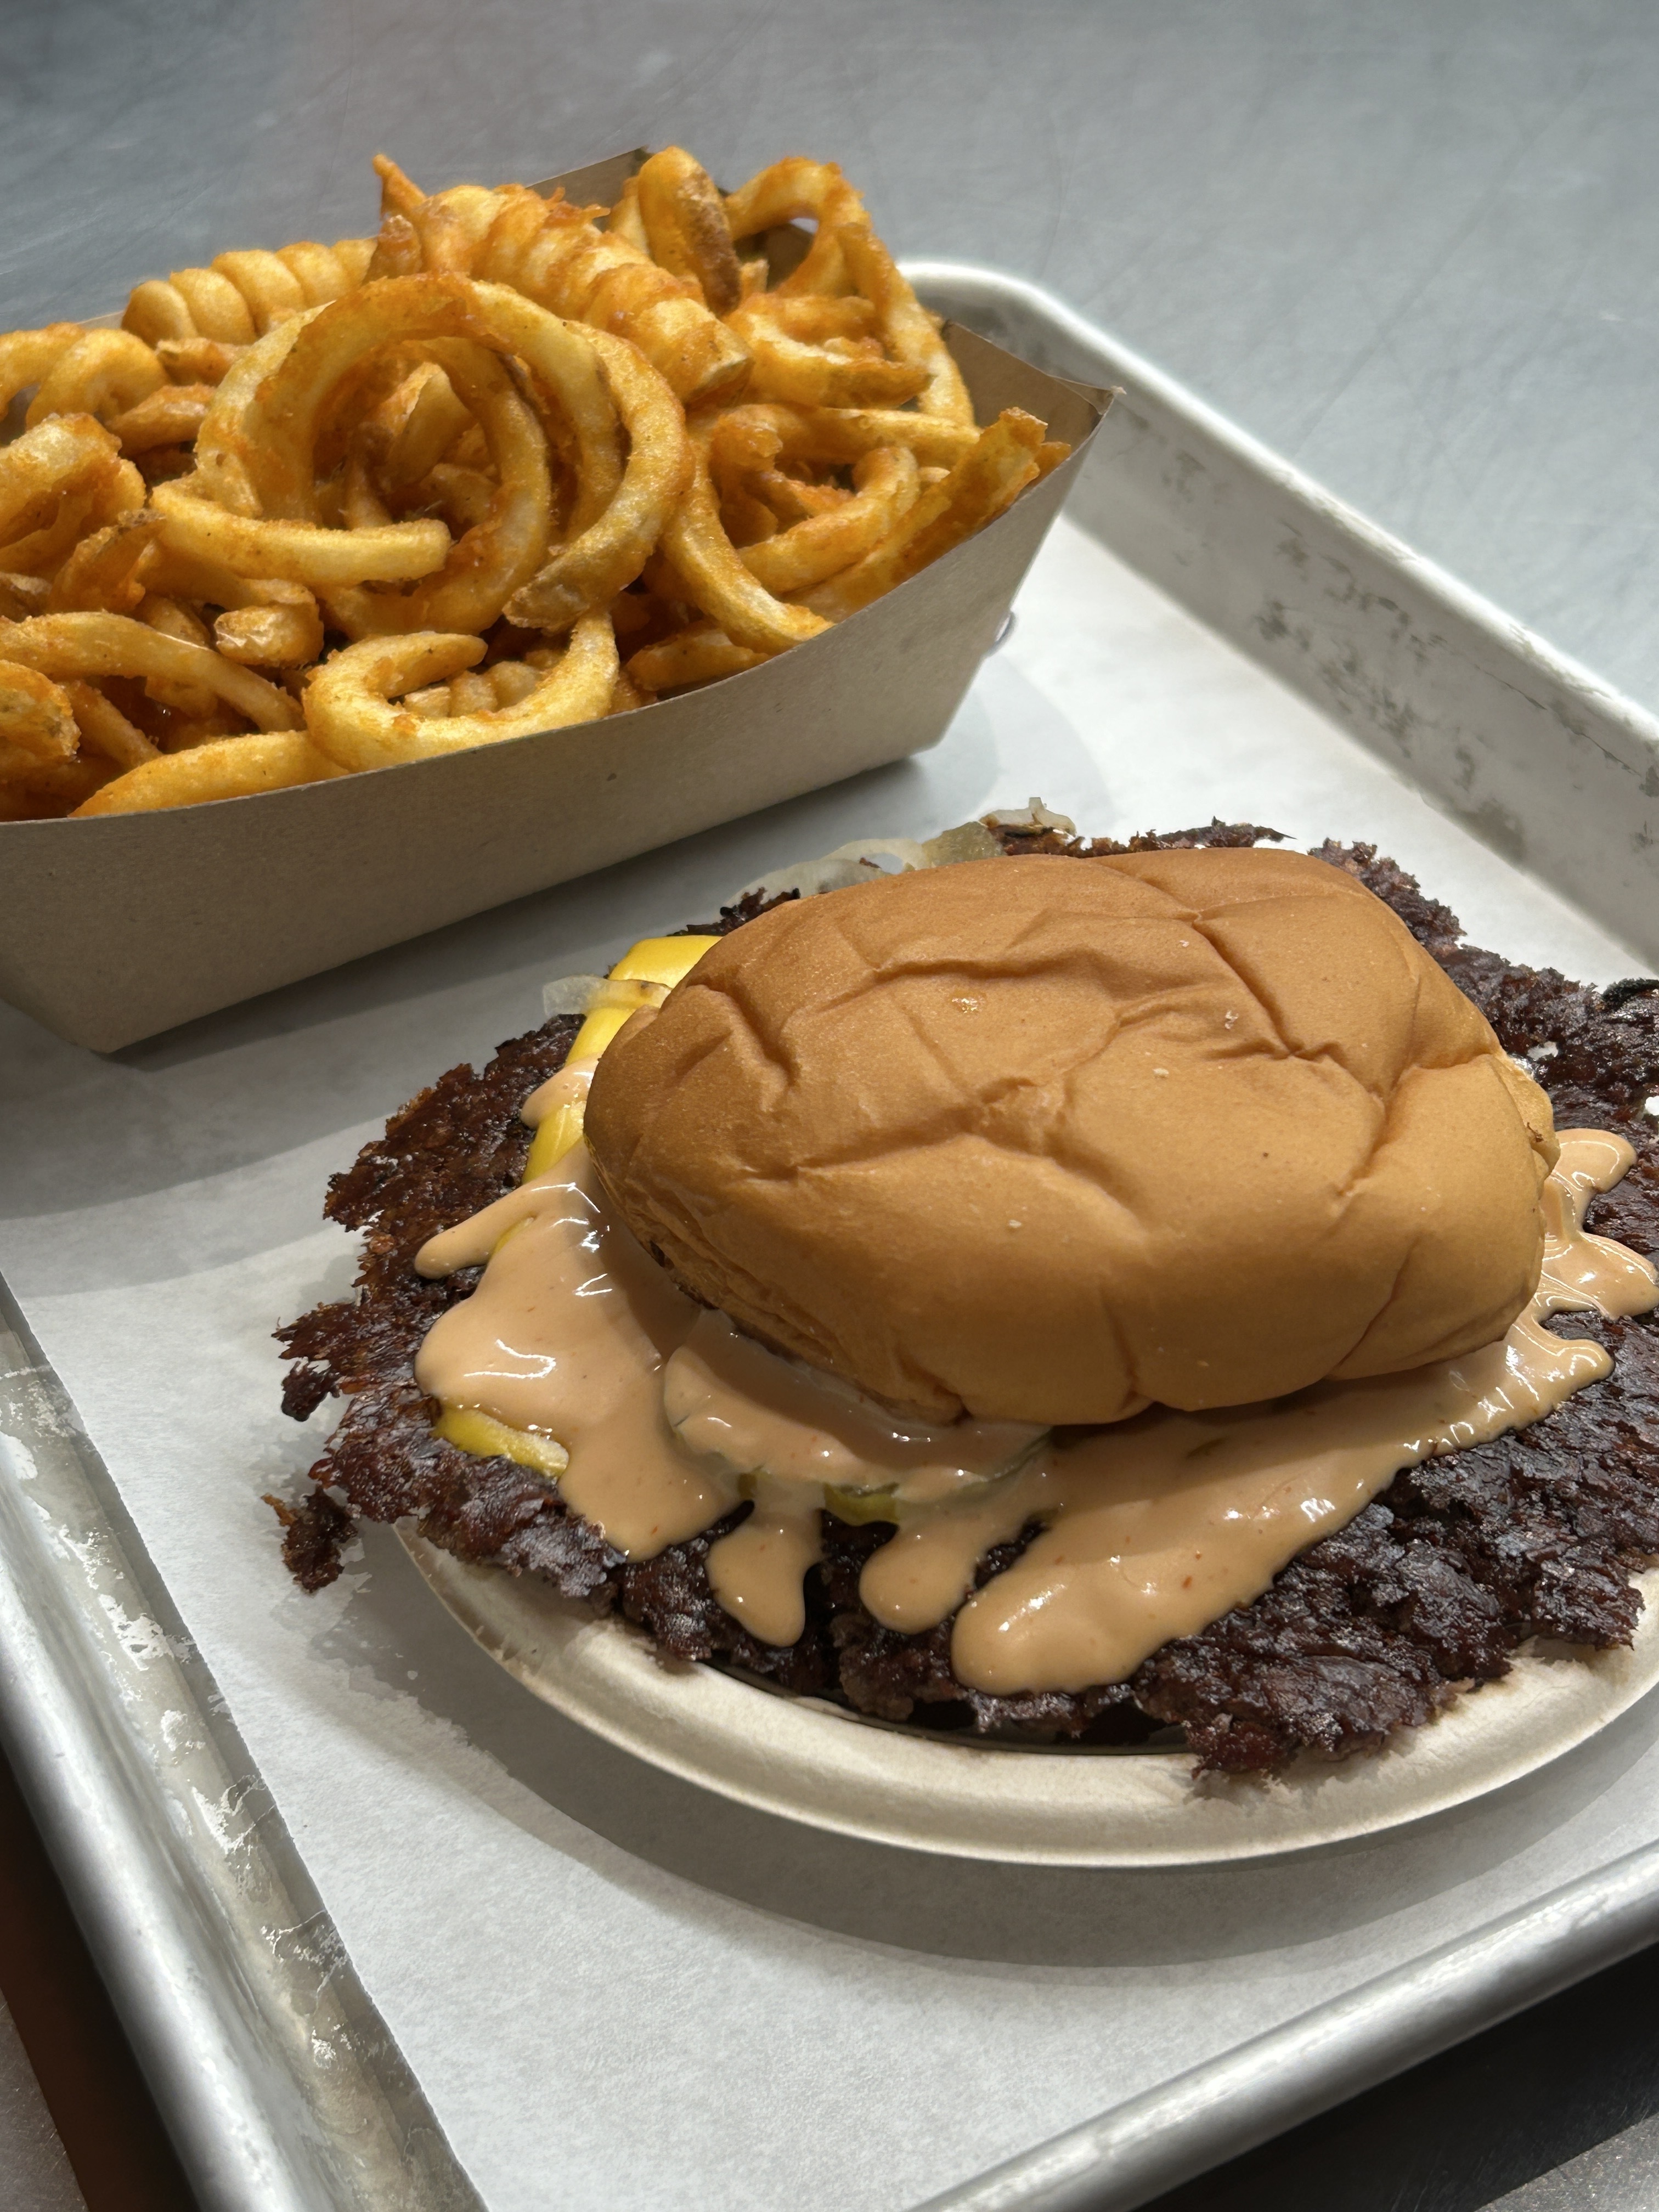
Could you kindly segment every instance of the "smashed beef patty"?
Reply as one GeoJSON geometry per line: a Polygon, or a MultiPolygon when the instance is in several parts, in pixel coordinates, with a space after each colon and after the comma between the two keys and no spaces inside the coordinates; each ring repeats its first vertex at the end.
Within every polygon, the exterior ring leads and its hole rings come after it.
{"type": "MultiPolygon", "coordinates": [[[[1134,1744],[1176,1725],[1207,1769],[1273,1770],[1306,1749],[1333,1758],[1379,1747],[1396,1728],[1421,1724],[1465,1686],[1504,1675],[1518,1645],[1535,1635],[1602,1649],[1629,1643],[1641,1602],[1630,1577],[1659,1553],[1659,1328],[1655,1317],[1554,1316],[1557,1334],[1595,1336],[1614,1356],[1615,1370],[1539,1424],[1405,1471],[1346,1526],[1302,1553],[1255,1601],[1153,1653],[1125,1684],[998,1698],[964,1687],[951,1672],[951,1620],[915,1636],[882,1628],[859,1602],[859,1574],[891,1525],[849,1526],[826,1514],[823,1559],[808,1576],[805,1633],[784,1650],[757,1644],[713,1598],[705,1565],[709,1547],[750,1509],[647,1561],[625,1561],[540,1478],[509,1459],[472,1456],[432,1433],[435,1407],[414,1382],[414,1357],[437,1315],[474,1287],[479,1269],[428,1282],[412,1265],[421,1244],[517,1184],[532,1141],[518,1108],[564,1061],[579,1023],[562,1017],[502,1047],[483,1072],[454,1068],[399,1113],[328,1190],[327,1217],[365,1233],[356,1300],[319,1306],[278,1334],[291,1360],[283,1403],[300,1420],[336,1391],[347,1407],[300,1507],[278,1504],[289,1567],[312,1590],[333,1580],[356,1515],[382,1522],[415,1516],[422,1534],[464,1559],[544,1576],[562,1595],[624,1614],[676,1657],[723,1662],[791,1691],[834,1698],[884,1721],[1054,1741],[1134,1744]]],[[[1614,1127],[1637,1146],[1638,1164],[1590,1212],[1590,1228],[1659,1257],[1659,1133],[1644,1105],[1659,1087],[1659,981],[1636,978],[1602,992],[1464,945],[1457,919],[1371,846],[1328,843],[1317,856],[1349,872],[1389,905],[1551,1095],[1557,1126],[1614,1127]]],[[[1000,830],[1009,858],[1247,845],[1273,832],[1213,822],[1208,828],[1115,843],[1000,830]]],[[[763,910],[751,896],[699,932],[725,935],[763,910]]],[[[1016,1559],[1030,1532],[980,1562],[979,1586],[1016,1559]]]]}

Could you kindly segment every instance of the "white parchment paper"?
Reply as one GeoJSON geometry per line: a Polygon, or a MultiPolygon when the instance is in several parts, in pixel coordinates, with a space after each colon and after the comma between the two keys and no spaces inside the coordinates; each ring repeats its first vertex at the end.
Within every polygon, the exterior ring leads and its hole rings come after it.
{"type": "Polygon", "coordinates": [[[891,2212],[1639,1843],[1658,1832],[1659,1701],[1650,1699],[1577,1753],[1509,1790],[1421,1827],[1275,1864],[1130,1875],[963,1865],[826,1837],[725,1803],[586,1738],[497,1671],[440,1609],[386,1531],[371,1531],[338,1585],[307,1599],[285,1582],[263,1490],[296,1487],[330,1415],[300,1431],[278,1413],[272,1328],[349,1282],[349,1240],[317,1224],[323,1183],[385,1114],[441,1069],[535,1023],[545,978],[601,969],[635,937],[708,915],[742,883],[863,834],[921,836],[1036,793],[1097,834],[1244,815],[1310,843],[1328,834],[1378,842],[1456,908],[1476,940],[1603,982],[1640,964],[1550,894],[1472,842],[1352,744],[1062,522],[1021,598],[1017,629],[934,752],[100,1060],[0,1008],[0,1264],[99,1448],[307,1861],[357,1966],[492,2212],[667,2212],[704,2207],[891,2212]]]}

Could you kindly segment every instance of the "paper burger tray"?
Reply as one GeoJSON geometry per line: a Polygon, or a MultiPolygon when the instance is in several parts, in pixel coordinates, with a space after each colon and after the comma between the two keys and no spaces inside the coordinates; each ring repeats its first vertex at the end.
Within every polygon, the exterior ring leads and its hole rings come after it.
{"type": "Polygon", "coordinates": [[[1659,1935],[1659,1701],[1650,1696],[1551,1765],[1437,1817],[1278,1859],[1127,1869],[955,1859],[802,1826],[644,1764],[533,1700],[441,1610],[391,1531],[372,1530],[338,1584],[308,1599],[285,1583],[262,1492],[294,1491],[321,1439],[277,1414],[272,1327],[349,1282],[349,1240],[318,1222],[322,1186],[388,1111],[440,1070],[534,1023],[545,979],[598,969],[635,937],[708,915],[745,883],[860,836],[922,836],[1036,793],[1097,833],[1243,816],[1293,836],[1374,840],[1459,910],[1474,939],[1602,983],[1656,963],[1658,756],[1651,722],[1374,531],[1042,294],[981,270],[917,270],[929,301],[1061,374],[1127,389],[1018,602],[1017,623],[936,748],[100,1060],[0,1011],[0,1256],[15,1307],[0,1443],[0,1725],[204,2204],[217,2209],[487,2205],[492,2212],[693,2212],[693,2208],[1126,2207],[1659,1935]]]}

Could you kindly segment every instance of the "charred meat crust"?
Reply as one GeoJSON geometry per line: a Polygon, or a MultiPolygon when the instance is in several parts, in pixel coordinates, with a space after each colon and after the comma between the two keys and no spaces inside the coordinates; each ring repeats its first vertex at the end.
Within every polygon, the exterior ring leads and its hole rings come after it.
{"type": "MultiPolygon", "coordinates": [[[[483,1073],[456,1067],[406,1107],[329,1188],[326,1214],[364,1236],[356,1299],[319,1307],[280,1333],[289,1359],[284,1407],[302,1420],[331,1392],[346,1404],[304,1504],[282,1508],[286,1562],[307,1589],[332,1581],[355,1515],[386,1522],[413,1515],[424,1535],[463,1559],[542,1576],[564,1595],[639,1623],[665,1653],[728,1663],[788,1690],[830,1696],[884,1720],[1047,1739],[1132,1743],[1178,1724],[1205,1767],[1229,1771],[1275,1769],[1304,1750],[1334,1758],[1380,1746],[1396,1728],[1421,1724],[1464,1686],[1502,1676],[1522,1642],[1537,1636],[1600,1648],[1628,1643],[1640,1604],[1630,1576],[1659,1552],[1659,1334],[1652,1322],[1559,1316],[1558,1329],[1594,1334],[1615,1354],[1613,1376],[1579,1394],[1542,1424],[1406,1471],[1350,1524],[1303,1553],[1256,1601],[1152,1654],[1127,1684],[995,1698],[962,1686],[949,1668],[950,1624],[908,1637],[882,1628],[858,1601],[860,1570],[891,1528],[824,1520],[825,1556],[809,1577],[805,1632],[787,1650],[758,1645],[713,1600],[705,1565],[709,1544],[748,1510],[651,1560],[627,1563],[538,1475],[507,1459],[478,1459],[435,1437],[412,1363],[436,1315],[472,1290],[477,1270],[430,1283],[411,1264],[426,1237],[484,1206],[519,1180],[531,1140],[518,1107],[564,1060],[578,1024],[561,1017],[503,1046],[483,1073]]],[[[1638,1166],[1592,1212],[1592,1226],[1659,1256],[1659,1146],[1644,1103],[1659,1086],[1659,981],[1637,977],[1602,992],[1464,945],[1457,918],[1371,846],[1327,843],[1319,853],[1383,897],[1553,1095],[1558,1125],[1618,1127],[1638,1146],[1638,1166]]],[[[1088,857],[1112,852],[1252,843],[1275,832],[1219,823],[1116,845],[1004,829],[1004,851],[1088,857]]],[[[700,932],[726,934],[768,904],[751,895],[700,932]]],[[[981,1562],[981,1583],[1018,1556],[1017,1542],[981,1562]]]]}

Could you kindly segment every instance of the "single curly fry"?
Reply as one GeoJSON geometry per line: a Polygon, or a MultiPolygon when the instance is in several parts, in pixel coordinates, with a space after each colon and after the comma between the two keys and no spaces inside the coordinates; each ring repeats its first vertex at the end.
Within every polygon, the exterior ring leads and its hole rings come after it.
{"type": "Polygon", "coordinates": [[[130,458],[174,444],[190,445],[194,441],[214,396],[212,386],[203,384],[163,386],[132,408],[111,418],[108,427],[119,441],[123,453],[130,458]]]}
{"type": "MultiPolygon", "coordinates": [[[[119,456],[116,439],[89,415],[55,418],[29,430],[0,449],[0,540],[7,544],[40,526],[68,495],[91,492],[112,476],[119,456]]],[[[2,565],[10,568],[33,566],[8,558],[2,565]]]]}
{"type": "Polygon", "coordinates": [[[612,471],[620,475],[620,449],[615,416],[587,333],[574,328],[504,287],[451,276],[382,279],[276,332],[264,345],[287,339],[280,357],[263,354],[257,366],[240,362],[222,387],[198,445],[238,458],[263,513],[307,519],[316,514],[315,455],[336,386],[367,356],[393,338],[412,343],[457,337],[522,358],[536,380],[556,398],[577,441],[579,471],[594,478],[588,496],[603,506],[612,471]]]}
{"type": "Polygon", "coordinates": [[[72,708],[83,744],[119,769],[131,769],[159,757],[161,750],[141,732],[95,686],[78,679],[69,679],[61,686],[72,708]]]}
{"type": "Polygon", "coordinates": [[[951,466],[974,449],[978,433],[973,429],[918,413],[887,409],[837,410],[795,407],[775,403],[750,403],[721,418],[775,431],[782,460],[814,466],[846,465],[879,447],[902,445],[913,451],[919,465],[951,466]]]}
{"type": "Polygon", "coordinates": [[[856,342],[832,339],[828,345],[808,344],[784,332],[768,312],[768,294],[742,303],[728,318],[728,325],[740,332],[753,362],[750,387],[757,398],[805,406],[849,408],[895,406],[922,392],[929,380],[924,368],[871,355],[836,352],[831,347],[856,342]]]}
{"type": "Polygon", "coordinates": [[[167,809],[252,795],[330,779],[340,772],[303,732],[214,738],[179,752],[161,755],[112,779],[73,811],[76,817],[167,809]]]}
{"type": "MultiPolygon", "coordinates": [[[[574,440],[578,484],[575,523],[604,511],[622,475],[617,418],[596,357],[599,341],[505,288],[450,275],[380,280],[283,327],[229,374],[204,426],[198,449],[222,505],[240,501],[240,476],[263,515],[313,520],[322,514],[315,477],[316,453],[326,413],[340,381],[390,338],[420,343],[439,356],[482,427],[501,482],[489,510],[419,594],[331,594],[331,609],[339,626],[355,636],[406,629],[483,628],[497,617],[507,598],[538,569],[545,557],[553,501],[544,433],[507,373],[483,348],[524,360],[537,387],[555,398],[574,440]]],[[[378,521],[368,507],[373,483],[357,483],[347,518],[368,526],[338,533],[347,543],[428,526],[378,521]]],[[[271,560],[264,572],[295,574],[271,560]]]]}
{"type": "MultiPolygon", "coordinates": [[[[790,525],[833,513],[855,495],[834,483],[811,483],[774,468],[760,471],[753,480],[754,492],[776,515],[781,524],[790,525]]],[[[908,447],[874,449],[879,451],[909,451],[908,447]]]]}
{"type": "Polygon", "coordinates": [[[508,619],[526,628],[562,630],[592,610],[604,606],[639,574],[691,479],[695,459],[684,415],[665,382],[631,344],[603,333],[589,332],[631,447],[619,489],[602,514],[546,563],[506,605],[508,619]]]}
{"type": "MultiPolygon", "coordinates": [[[[34,762],[50,763],[74,758],[80,738],[71,702],[59,685],[33,667],[0,658],[0,744],[12,747],[34,762]]],[[[4,634],[0,632],[0,653],[4,650],[4,634]]]]}
{"type": "Polygon", "coordinates": [[[147,398],[167,380],[164,368],[152,349],[131,333],[118,329],[87,331],[59,356],[41,380],[26,415],[26,424],[32,428],[53,416],[89,414],[101,419],[123,413],[147,398]]]}
{"type": "Polygon", "coordinates": [[[0,336],[0,414],[7,410],[20,392],[40,384],[65,352],[85,334],[81,325],[60,322],[38,330],[13,331],[0,336]]]}
{"type": "Polygon", "coordinates": [[[1007,408],[994,423],[979,433],[975,448],[939,483],[923,490],[896,527],[864,558],[807,593],[804,604],[838,621],[900,584],[994,519],[1039,472],[1038,453],[1043,443],[1044,425],[1023,410],[1007,408]]]}
{"type": "Polygon", "coordinates": [[[817,222],[817,235],[801,263],[774,289],[781,294],[844,294],[853,289],[842,252],[839,233],[843,226],[866,220],[863,201],[836,165],[796,156],[780,160],[752,178],[726,199],[726,209],[732,235],[738,242],[806,216],[817,222]]]}
{"type": "Polygon", "coordinates": [[[219,564],[250,577],[277,577],[322,591],[369,582],[400,582],[417,580],[441,568],[450,549],[450,533],[441,522],[429,520],[390,524],[378,530],[347,531],[283,520],[255,519],[236,514],[188,490],[189,478],[155,485],[152,495],[155,509],[164,518],[166,543],[192,559],[219,564]]]}
{"type": "Polygon", "coordinates": [[[486,711],[435,717],[392,702],[403,694],[422,690],[476,665],[485,651],[481,639],[435,633],[361,641],[336,653],[311,677],[305,693],[305,715],[314,740],[344,769],[363,769],[417,759],[597,719],[606,712],[618,671],[614,636],[605,617],[592,614],[577,623],[567,650],[517,704],[486,711]]]}
{"type": "Polygon", "coordinates": [[[234,345],[250,345],[259,335],[252,312],[234,283],[222,270],[213,268],[191,268],[171,271],[168,282],[184,299],[197,335],[234,345]]]}
{"type": "Polygon", "coordinates": [[[654,694],[680,690],[758,666],[770,656],[736,645],[716,624],[705,621],[690,626],[635,653],[625,665],[623,678],[640,690],[654,694]]]}
{"type": "Polygon", "coordinates": [[[325,630],[316,601],[309,592],[301,592],[302,604],[251,605],[222,613],[213,624],[216,647],[226,659],[250,667],[288,669],[306,666],[321,657],[325,630]]]}
{"type": "Polygon", "coordinates": [[[863,458],[854,467],[855,495],[826,512],[799,521],[780,533],[745,549],[741,556],[745,566],[766,588],[779,597],[806,590],[845,569],[872,550],[915,506],[921,488],[915,459],[907,447],[882,448],[863,458]]]}
{"type": "Polygon", "coordinates": [[[810,344],[821,345],[830,340],[875,339],[881,335],[876,310],[870,301],[860,295],[790,295],[762,291],[759,305],[766,318],[783,334],[810,344]]]}
{"type": "Polygon", "coordinates": [[[647,160],[632,182],[650,256],[661,268],[696,283],[707,306],[717,315],[727,316],[743,295],[741,274],[721,197],[707,172],[687,151],[677,146],[664,149],[647,160]]]}
{"type": "Polygon", "coordinates": [[[860,293],[875,307],[884,340],[897,362],[907,365],[922,378],[917,403],[920,413],[969,428],[974,426],[974,410],[963,378],[931,315],[923,308],[887,250],[866,222],[845,224],[840,236],[845,264],[860,293]]]}
{"type": "Polygon", "coordinates": [[[374,242],[368,240],[348,240],[330,246],[313,241],[299,241],[277,250],[276,258],[290,270],[299,283],[307,306],[323,306],[362,283],[374,242]]]}
{"type": "Polygon", "coordinates": [[[198,336],[181,340],[161,339],[155,342],[156,354],[170,380],[182,386],[204,385],[217,386],[246,349],[198,336]]]}
{"type": "Polygon", "coordinates": [[[131,617],[106,613],[46,614],[0,628],[0,654],[59,679],[78,678],[96,680],[121,676],[204,688],[264,731],[292,730],[302,721],[299,708],[288,693],[206,648],[176,639],[131,617]]]}
{"type": "Polygon", "coordinates": [[[216,256],[211,266],[234,285],[247,307],[258,334],[263,335],[280,322],[304,310],[309,303],[298,277],[279,255],[261,249],[226,252],[216,256]]]}
{"type": "MultiPolygon", "coordinates": [[[[295,312],[327,303],[365,281],[373,240],[349,238],[331,246],[301,240],[270,253],[261,250],[220,254],[210,269],[175,271],[170,280],[149,280],[132,289],[122,319],[122,328],[154,346],[216,348],[220,355],[239,349],[295,312]]],[[[221,357],[216,374],[199,369],[179,380],[217,382],[229,362],[221,357]]],[[[169,374],[175,374],[172,362],[161,356],[169,374]]]]}
{"type": "Polygon", "coordinates": [[[155,348],[165,342],[188,342],[200,337],[187,301],[177,286],[163,279],[150,279],[141,283],[131,292],[120,326],[155,348]]]}
{"type": "Polygon", "coordinates": [[[617,201],[609,212],[606,227],[610,234],[623,240],[643,255],[650,255],[651,248],[640,205],[638,173],[625,180],[617,201]]]}
{"type": "Polygon", "coordinates": [[[131,614],[144,597],[146,574],[155,560],[161,520],[151,511],[139,508],[81,540],[53,578],[46,604],[46,612],[97,611],[131,614]]]}
{"type": "Polygon", "coordinates": [[[662,533],[661,548],[698,605],[738,645],[763,653],[773,653],[805,641],[829,626],[824,617],[804,606],[787,606],[773,597],[745,566],[724,531],[706,461],[698,452],[693,483],[673,511],[662,533]]]}

